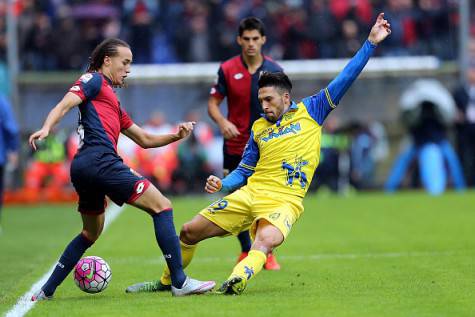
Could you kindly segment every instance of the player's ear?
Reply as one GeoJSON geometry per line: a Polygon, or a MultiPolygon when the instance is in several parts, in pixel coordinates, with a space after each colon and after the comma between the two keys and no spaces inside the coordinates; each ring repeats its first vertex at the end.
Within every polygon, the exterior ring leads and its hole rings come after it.
{"type": "Polygon", "coordinates": [[[106,66],[109,66],[111,63],[111,59],[110,57],[106,55],[104,58],[104,62],[102,63],[106,66]]]}
{"type": "Polygon", "coordinates": [[[264,45],[266,42],[266,36],[262,36],[262,44],[264,45]]]}
{"type": "Polygon", "coordinates": [[[242,46],[242,40],[241,36],[238,35],[236,38],[236,42],[241,46],[242,46]]]}
{"type": "Polygon", "coordinates": [[[285,104],[290,104],[290,94],[287,92],[285,92],[282,96],[284,103],[285,104]]]}

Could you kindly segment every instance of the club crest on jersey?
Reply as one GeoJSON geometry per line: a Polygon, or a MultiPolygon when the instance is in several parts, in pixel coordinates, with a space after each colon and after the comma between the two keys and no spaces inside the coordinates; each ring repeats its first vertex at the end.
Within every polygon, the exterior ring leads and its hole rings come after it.
{"type": "Polygon", "coordinates": [[[84,83],[86,83],[92,79],[93,75],[89,73],[85,74],[84,74],[80,77],[80,81],[84,83]]]}
{"type": "Polygon", "coordinates": [[[280,213],[279,212],[275,212],[271,214],[270,213],[269,218],[273,220],[277,220],[280,216],[280,213]]]}
{"type": "Polygon", "coordinates": [[[291,123],[290,125],[282,126],[268,129],[268,130],[260,135],[262,141],[267,142],[272,139],[281,137],[282,136],[290,134],[297,134],[301,131],[301,127],[300,123],[293,124],[291,123]]]}
{"type": "Polygon", "coordinates": [[[245,76],[241,73],[238,73],[233,76],[235,78],[233,79],[239,80],[243,78],[245,76]]]}
{"type": "Polygon", "coordinates": [[[308,183],[308,180],[305,172],[301,171],[303,167],[309,164],[309,162],[300,158],[296,158],[294,164],[289,163],[284,160],[282,163],[282,168],[286,173],[286,184],[291,187],[294,185],[294,180],[299,182],[301,188],[304,189],[308,183]]]}
{"type": "Polygon", "coordinates": [[[282,119],[284,120],[288,120],[292,119],[295,115],[296,114],[296,110],[294,109],[292,109],[290,110],[283,114],[283,115],[282,119]]]}

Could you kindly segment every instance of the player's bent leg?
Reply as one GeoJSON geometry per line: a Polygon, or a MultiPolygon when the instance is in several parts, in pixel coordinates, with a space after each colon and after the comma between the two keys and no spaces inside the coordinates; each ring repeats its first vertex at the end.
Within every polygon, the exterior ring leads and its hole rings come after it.
{"type": "Polygon", "coordinates": [[[267,259],[267,254],[284,241],[284,236],[279,229],[264,219],[260,219],[257,225],[257,229],[255,239],[248,256],[236,265],[228,279],[224,282],[217,292],[221,294],[227,294],[240,295],[245,289],[249,280],[259,273],[262,269],[267,259]]]}
{"type": "Polygon", "coordinates": [[[51,275],[45,284],[32,296],[31,301],[37,301],[51,299],[56,289],[65,279],[88,248],[97,240],[101,233],[104,225],[104,213],[96,214],[83,214],[82,213],[83,226],[82,232],[71,241],[64,251],[51,275]]]}

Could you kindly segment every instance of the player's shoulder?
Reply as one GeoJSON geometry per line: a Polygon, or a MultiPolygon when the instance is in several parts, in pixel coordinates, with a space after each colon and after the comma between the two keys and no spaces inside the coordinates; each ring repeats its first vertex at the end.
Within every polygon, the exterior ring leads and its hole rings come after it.
{"type": "Polygon", "coordinates": [[[252,130],[254,133],[258,132],[263,129],[266,128],[270,125],[272,125],[272,123],[271,123],[263,117],[258,118],[260,119],[255,120],[252,126],[252,130]]]}
{"type": "Polygon", "coordinates": [[[264,62],[266,70],[269,71],[276,72],[283,71],[283,68],[275,61],[269,56],[265,55],[263,55],[264,57],[264,62]]]}
{"type": "Polygon", "coordinates": [[[96,72],[89,72],[82,74],[77,81],[77,83],[79,83],[83,85],[92,86],[100,86],[104,80],[102,75],[100,73],[96,72]]]}
{"type": "Polygon", "coordinates": [[[241,64],[241,59],[240,55],[237,55],[221,63],[221,67],[224,71],[225,70],[232,68],[237,67],[241,64]]]}

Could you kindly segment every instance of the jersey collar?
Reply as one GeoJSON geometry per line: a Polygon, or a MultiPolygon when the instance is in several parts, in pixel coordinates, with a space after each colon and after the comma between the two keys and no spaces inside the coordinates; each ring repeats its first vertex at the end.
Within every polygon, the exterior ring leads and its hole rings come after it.
{"type": "MultiPolygon", "coordinates": [[[[259,74],[261,69],[262,69],[266,61],[265,55],[261,53],[262,58],[262,62],[260,66],[258,68],[254,74],[250,74],[252,75],[259,74]]],[[[240,55],[240,59],[242,64],[248,71],[249,73],[249,68],[244,59],[242,53],[240,55]]]]}
{"type": "MultiPolygon", "coordinates": [[[[289,107],[279,118],[275,123],[277,127],[279,127],[281,123],[282,118],[284,114],[291,110],[296,110],[298,108],[296,103],[293,101],[292,101],[289,107]]],[[[268,122],[273,122],[271,121],[270,121],[264,113],[261,113],[261,117],[265,118],[268,122]]]]}

